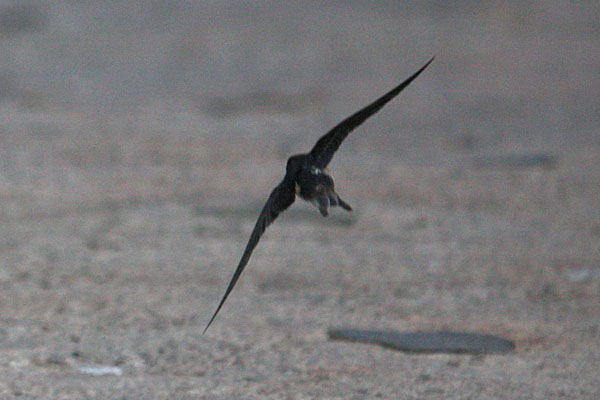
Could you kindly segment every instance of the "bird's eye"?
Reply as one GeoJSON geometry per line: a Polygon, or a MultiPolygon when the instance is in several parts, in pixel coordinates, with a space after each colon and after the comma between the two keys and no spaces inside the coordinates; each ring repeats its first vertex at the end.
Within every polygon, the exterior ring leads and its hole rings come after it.
{"type": "Polygon", "coordinates": [[[322,172],[321,169],[313,166],[312,168],[311,166],[311,173],[315,175],[319,175],[322,172]]]}

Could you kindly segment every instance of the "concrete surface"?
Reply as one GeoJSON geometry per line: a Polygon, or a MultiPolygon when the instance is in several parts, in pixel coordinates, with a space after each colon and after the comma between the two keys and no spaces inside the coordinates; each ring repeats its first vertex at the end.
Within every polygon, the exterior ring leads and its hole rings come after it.
{"type": "Polygon", "coordinates": [[[468,2],[181,2],[128,0],[119,2],[0,2],[0,397],[24,399],[491,399],[592,399],[600,397],[600,104],[600,8],[596,1],[468,2]],[[201,333],[234,270],[264,199],[282,176],[288,155],[308,150],[325,131],[411,74],[434,54],[437,60],[403,94],[345,141],[331,167],[339,193],[356,209],[351,216],[338,212],[324,220],[312,206],[298,203],[266,232],[232,296],[207,334],[201,333]],[[515,354],[494,356],[410,355],[374,346],[327,341],[326,331],[330,327],[400,330],[452,329],[499,335],[517,341],[515,354]],[[544,153],[557,161],[549,166],[485,164],[482,158],[544,153]]]}

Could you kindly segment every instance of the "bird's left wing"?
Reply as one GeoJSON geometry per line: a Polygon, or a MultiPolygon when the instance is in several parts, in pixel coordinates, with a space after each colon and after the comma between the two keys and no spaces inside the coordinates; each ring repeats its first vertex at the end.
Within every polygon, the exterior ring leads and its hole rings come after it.
{"type": "Polygon", "coordinates": [[[399,85],[372,103],[355,113],[338,124],[322,137],[317,142],[309,154],[313,160],[313,165],[319,168],[326,168],[333,156],[343,141],[348,135],[352,131],[377,112],[386,104],[403,90],[427,68],[434,58],[432,58],[427,63],[411,76],[399,85]]]}
{"type": "Polygon", "coordinates": [[[294,189],[280,183],[271,193],[255,225],[241,259],[235,272],[226,290],[224,295],[212,317],[204,330],[204,333],[210,326],[234,287],[247,264],[253,251],[267,227],[276,219],[278,215],[290,206],[295,201],[295,194],[294,189]]]}

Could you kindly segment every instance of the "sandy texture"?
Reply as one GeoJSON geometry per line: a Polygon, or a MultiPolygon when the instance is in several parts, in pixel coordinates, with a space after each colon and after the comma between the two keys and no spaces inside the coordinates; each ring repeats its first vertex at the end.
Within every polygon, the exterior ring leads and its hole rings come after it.
{"type": "Polygon", "coordinates": [[[469,2],[273,2],[145,2],[129,0],[116,2],[0,2],[0,398],[41,399],[414,399],[431,398],[592,399],[600,397],[600,78],[600,9],[595,1],[469,2]],[[437,60],[401,96],[349,137],[330,166],[339,193],[356,211],[350,215],[337,210],[326,220],[310,205],[298,203],[268,230],[235,291],[206,336],[201,333],[234,270],[264,199],[282,176],[288,155],[308,150],[325,131],[414,72],[434,54],[437,60]],[[516,341],[516,351],[506,356],[412,355],[368,345],[328,341],[326,331],[332,326],[403,331],[444,329],[499,335],[516,341]],[[541,155],[552,163],[532,164],[541,155]],[[509,162],[525,154],[528,163],[509,162]]]}

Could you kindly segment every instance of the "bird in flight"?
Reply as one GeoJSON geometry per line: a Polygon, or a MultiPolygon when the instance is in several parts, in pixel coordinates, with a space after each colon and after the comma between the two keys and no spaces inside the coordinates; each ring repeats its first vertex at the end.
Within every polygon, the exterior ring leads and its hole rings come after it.
{"type": "Polygon", "coordinates": [[[247,264],[253,251],[266,228],[276,219],[278,215],[292,205],[297,195],[301,198],[314,204],[325,218],[328,214],[328,208],[338,206],[347,211],[352,211],[351,207],[336,194],[332,177],[326,173],[326,168],[335,153],[348,134],[377,112],[387,103],[395,97],[425,70],[435,58],[431,58],[427,63],[411,76],[399,85],[381,97],[341,122],[320,138],[309,153],[294,155],[287,160],[286,173],[280,184],[274,188],[259,216],[237,268],[216,310],[204,330],[204,334],[216,317],[234,287],[247,264]]]}

